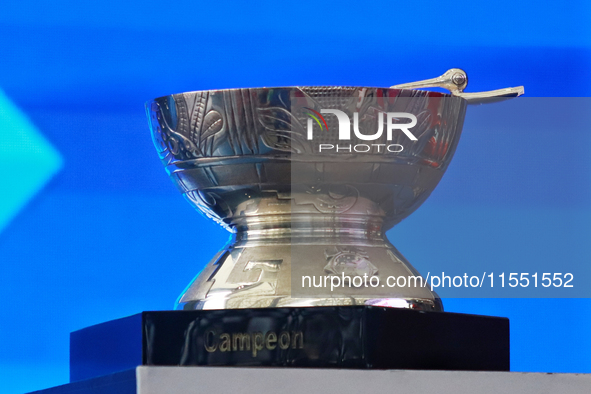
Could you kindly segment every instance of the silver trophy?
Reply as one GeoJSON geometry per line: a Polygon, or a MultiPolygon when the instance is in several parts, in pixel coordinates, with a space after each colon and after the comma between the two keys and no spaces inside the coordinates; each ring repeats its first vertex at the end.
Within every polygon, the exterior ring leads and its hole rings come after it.
{"type": "Polygon", "coordinates": [[[158,98],[146,104],[154,143],[170,177],[189,202],[203,214],[215,221],[233,234],[229,242],[205,267],[178,299],[175,309],[215,309],[299,306],[374,305],[443,311],[441,300],[428,286],[413,284],[398,287],[344,286],[335,291],[322,286],[305,286],[301,278],[350,278],[366,276],[385,284],[388,277],[421,276],[385,237],[385,232],[417,209],[433,191],[449,165],[459,140],[468,103],[482,103],[522,95],[523,86],[480,93],[463,93],[468,81],[465,71],[453,68],[438,78],[384,88],[362,87],[287,87],[215,90],[184,93],[158,98]],[[446,88],[450,94],[415,89],[428,87],[446,88]]]}

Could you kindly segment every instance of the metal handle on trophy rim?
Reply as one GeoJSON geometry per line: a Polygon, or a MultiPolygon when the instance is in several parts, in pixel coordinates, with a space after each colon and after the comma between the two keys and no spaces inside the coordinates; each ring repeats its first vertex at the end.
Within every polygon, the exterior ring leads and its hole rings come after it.
{"type": "Polygon", "coordinates": [[[457,68],[449,69],[445,74],[436,78],[390,86],[394,89],[406,89],[427,88],[432,87],[443,88],[447,90],[454,96],[463,98],[470,104],[479,104],[503,100],[508,98],[517,97],[524,94],[524,87],[522,86],[482,92],[468,93],[463,92],[468,83],[468,78],[466,72],[457,68]]]}

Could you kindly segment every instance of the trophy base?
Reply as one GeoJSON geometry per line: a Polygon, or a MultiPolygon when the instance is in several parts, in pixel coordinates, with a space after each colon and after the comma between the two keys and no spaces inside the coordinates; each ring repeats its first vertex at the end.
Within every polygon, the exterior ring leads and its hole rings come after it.
{"type": "Polygon", "coordinates": [[[509,321],[505,318],[438,312],[427,312],[404,309],[366,306],[333,307],[277,308],[146,312],[82,329],[71,334],[70,359],[70,372],[71,382],[134,368],[139,365],[156,366],[195,366],[309,367],[316,368],[468,370],[493,371],[509,371],[509,321]]]}

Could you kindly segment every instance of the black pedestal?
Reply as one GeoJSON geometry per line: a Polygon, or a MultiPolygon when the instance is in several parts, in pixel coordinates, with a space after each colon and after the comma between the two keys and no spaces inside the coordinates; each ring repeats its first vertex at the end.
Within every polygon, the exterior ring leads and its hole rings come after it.
{"type": "Polygon", "coordinates": [[[424,312],[402,309],[362,306],[345,307],[281,308],[228,310],[146,312],[82,329],[71,334],[70,365],[71,382],[133,368],[139,365],[168,366],[181,365],[293,367],[379,369],[419,369],[509,371],[509,321],[505,318],[450,313],[424,312]]]}

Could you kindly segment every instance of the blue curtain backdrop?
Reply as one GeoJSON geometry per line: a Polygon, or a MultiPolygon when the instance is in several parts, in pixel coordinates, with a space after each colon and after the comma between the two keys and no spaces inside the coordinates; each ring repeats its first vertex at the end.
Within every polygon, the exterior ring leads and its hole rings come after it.
{"type": "MultiPolygon", "coordinates": [[[[591,2],[577,0],[561,5],[554,1],[438,2],[216,2],[182,1],[166,3],[147,0],[140,2],[103,1],[92,4],[60,0],[3,2],[0,17],[0,387],[3,392],[23,392],[64,383],[68,380],[68,332],[144,310],[170,309],[177,295],[226,240],[229,234],[194,212],[167,178],[149,137],[143,103],[151,98],[184,91],[220,88],[297,85],[332,85],[385,86],[438,76],[451,67],[461,67],[470,74],[470,92],[524,84],[529,97],[583,97],[591,95],[591,2]]],[[[439,187],[421,209],[390,232],[389,237],[420,271],[436,267],[438,255],[494,263],[493,255],[528,260],[551,254],[558,265],[568,257],[591,258],[590,143],[588,126],[578,125],[579,140],[563,146],[559,154],[546,152],[548,136],[524,127],[521,135],[501,142],[478,124],[478,110],[466,119],[466,128],[455,159],[439,187]],[[524,158],[518,142],[535,144],[540,151],[524,158]],[[524,226],[515,228],[505,217],[520,217],[524,226]],[[515,169],[528,167],[527,175],[515,169]]],[[[589,299],[445,299],[447,311],[507,316],[511,319],[511,359],[513,371],[591,372],[589,299]]]]}

